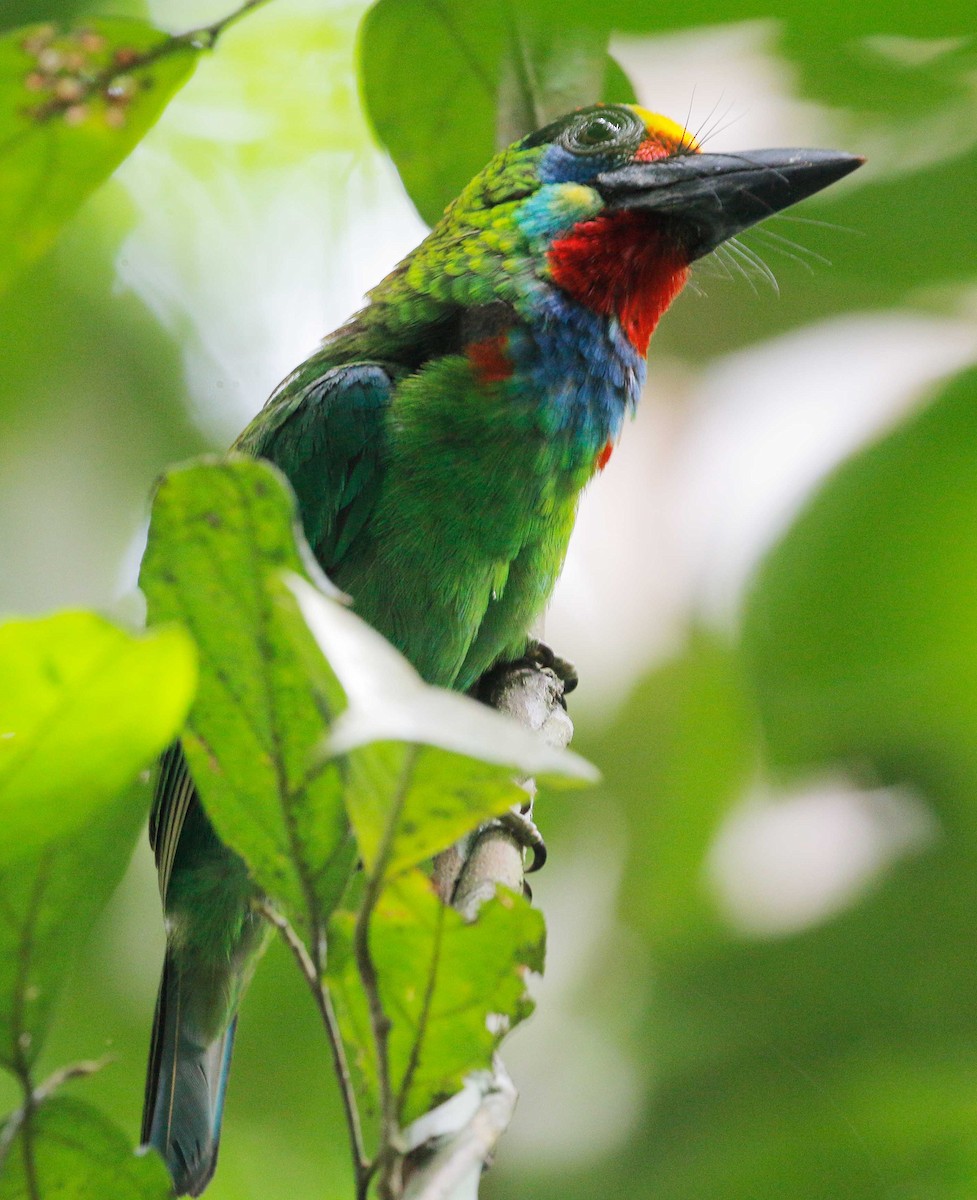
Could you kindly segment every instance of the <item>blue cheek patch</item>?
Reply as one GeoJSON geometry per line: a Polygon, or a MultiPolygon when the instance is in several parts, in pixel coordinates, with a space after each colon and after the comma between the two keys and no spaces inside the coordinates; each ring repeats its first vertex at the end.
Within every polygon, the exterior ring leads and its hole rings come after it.
{"type": "Polygon", "coordinates": [[[549,183],[541,187],[518,208],[515,214],[515,221],[529,241],[549,241],[581,221],[587,220],[597,215],[603,207],[603,200],[595,189],[576,183],[549,183]]]}

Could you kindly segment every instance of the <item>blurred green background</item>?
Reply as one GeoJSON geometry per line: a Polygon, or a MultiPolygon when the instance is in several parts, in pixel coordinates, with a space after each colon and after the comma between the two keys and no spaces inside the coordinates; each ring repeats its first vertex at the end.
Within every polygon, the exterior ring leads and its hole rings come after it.
{"type": "MultiPolygon", "coordinates": [[[[536,1016],[512,1038],[505,1056],[523,1099],[485,1188],[487,1197],[653,1197],[657,1200],[970,1200],[977,1192],[977,222],[977,54],[971,5],[792,4],[772,14],[746,0],[701,0],[671,11],[612,4],[621,33],[612,46],[645,104],[702,130],[713,150],[814,143],[868,154],[869,165],[837,189],[745,238],[778,276],[779,295],[750,264],[704,262],[653,340],[647,396],[611,465],[588,494],[546,636],[583,674],[571,707],[579,748],[603,769],[599,791],[539,805],[552,856],[533,891],[549,922],[549,958],[536,1016]]],[[[228,32],[139,147],[0,304],[0,610],[19,613],[87,605],[135,621],[141,610],[134,584],[154,477],[166,463],[227,444],[281,379],[425,230],[368,127],[357,92],[354,44],[364,4],[275,0],[228,32]]],[[[285,952],[273,945],[243,1008],[214,1200],[350,1195],[343,1122],[317,1017],[285,952]]],[[[82,1087],[135,1137],[163,932],[146,844],[80,960],[44,1058],[48,1065],[109,1052],[116,1062],[82,1087]]],[[[71,13],[130,13],[177,31],[221,16],[227,6],[178,0],[104,4],[7,0],[0,27],[71,13]]]]}

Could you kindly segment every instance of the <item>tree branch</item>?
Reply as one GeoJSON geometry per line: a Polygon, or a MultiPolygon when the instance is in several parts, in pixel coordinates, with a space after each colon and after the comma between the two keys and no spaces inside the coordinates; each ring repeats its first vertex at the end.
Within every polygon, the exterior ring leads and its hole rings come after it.
{"type": "MultiPolygon", "coordinates": [[[[404,1133],[408,1147],[403,1169],[403,1200],[477,1200],[480,1176],[511,1120],[518,1094],[499,1056],[495,1057],[492,1070],[468,1078],[464,1090],[416,1121],[404,1133]]],[[[511,830],[493,821],[476,832],[469,841],[439,855],[435,865],[435,885],[467,919],[473,919],[484,902],[495,895],[499,885],[521,892],[524,882],[524,848],[511,830]]],[[[550,745],[561,748],[568,746],[574,729],[563,705],[564,682],[552,669],[520,662],[487,677],[480,690],[480,699],[539,734],[550,745]]],[[[531,812],[536,787],[531,779],[523,784],[529,797],[525,810],[531,812]]]]}
{"type": "Polygon", "coordinates": [[[492,1072],[481,1072],[469,1078],[462,1092],[415,1123],[407,1133],[420,1134],[420,1141],[411,1150],[425,1149],[428,1153],[411,1158],[403,1200],[476,1200],[481,1174],[511,1121],[517,1101],[517,1092],[500,1059],[496,1056],[492,1072]]]}
{"type": "MultiPolygon", "coordinates": [[[[549,745],[564,749],[570,742],[573,731],[572,723],[563,705],[564,683],[551,668],[518,664],[489,677],[482,694],[484,701],[540,735],[549,745]]],[[[452,903],[468,920],[474,917],[482,903],[494,896],[500,884],[518,892],[523,889],[523,847],[511,831],[494,823],[486,826],[476,833],[454,888],[452,903]]],[[[522,784],[530,798],[523,811],[531,815],[535,791],[534,780],[527,780],[522,784]]]]}

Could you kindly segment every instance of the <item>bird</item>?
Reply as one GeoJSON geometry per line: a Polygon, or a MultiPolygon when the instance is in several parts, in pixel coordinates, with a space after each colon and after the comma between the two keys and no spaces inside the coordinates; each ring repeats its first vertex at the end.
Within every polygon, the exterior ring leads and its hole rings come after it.
{"type": "MultiPolygon", "coordinates": [[[[532,628],[547,604],[563,563],[581,491],[606,465],[643,388],[649,339],[698,260],[741,231],[843,178],[863,162],[859,156],[830,150],[771,150],[707,154],[686,127],[637,105],[605,104],[573,111],[505,148],[463,189],[425,239],[368,295],[366,305],[284,380],[234,445],[237,450],[277,465],[294,490],[306,539],[324,571],[351,599],[355,611],[390,640],[429,684],[467,692],[492,668],[533,653],[532,628]]],[[[166,1159],[177,1195],[202,1193],[215,1169],[237,1008],[266,937],[245,865],[218,839],[201,805],[178,746],[161,761],[150,824],[167,921],[168,941],[152,1037],[141,1138],[166,1159]]]]}

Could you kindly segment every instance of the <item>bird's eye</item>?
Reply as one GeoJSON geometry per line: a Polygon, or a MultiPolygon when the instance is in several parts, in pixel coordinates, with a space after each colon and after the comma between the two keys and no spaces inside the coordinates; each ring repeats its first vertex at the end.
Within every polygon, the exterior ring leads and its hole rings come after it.
{"type": "Polygon", "coordinates": [[[635,147],[645,133],[644,127],[635,114],[626,109],[609,107],[582,114],[564,130],[562,140],[565,148],[578,155],[605,154],[609,151],[635,147]]]}

